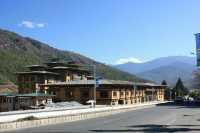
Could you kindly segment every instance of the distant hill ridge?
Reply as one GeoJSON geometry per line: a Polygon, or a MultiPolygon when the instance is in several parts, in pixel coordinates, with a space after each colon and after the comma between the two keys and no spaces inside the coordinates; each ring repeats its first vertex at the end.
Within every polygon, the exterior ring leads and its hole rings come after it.
{"type": "Polygon", "coordinates": [[[97,67],[97,73],[101,76],[108,79],[126,80],[140,82],[144,82],[148,81],[131,74],[121,71],[117,69],[95,61],[89,58],[73,52],[60,50],[49,46],[49,45],[33,39],[25,37],[23,37],[13,32],[12,32],[5,30],[0,29],[0,83],[7,82],[11,82],[16,83],[16,78],[14,74],[14,72],[19,71],[23,71],[25,70],[24,66],[34,64],[41,64],[48,61],[49,59],[54,58],[59,58],[64,61],[68,60],[72,60],[78,63],[83,64],[90,64],[94,65],[94,63],[97,67]]]}
{"type": "MultiPolygon", "coordinates": [[[[180,77],[181,77],[183,81],[191,81],[194,75],[193,76],[193,72],[197,69],[195,65],[196,64],[196,60],[195,57],[179,56],[170,56],[168,57],[164,57],[153,60],[148,62],[142,63],[127,63],[115,66],[115,67],[119,69],[130,73],[134,73],[138,76],[151,80],[152,80],[158,83],[162,83],[160,82],[165,79],[172,87],[176,82],[179,76],[180,77]]],[[[193,82],[191,82],[186,84],[189,86],[192,86],[189,84],[193,82]]]]}
{"type": "Polygon", "coordinates": [[[143,72],[157,68],[161,67],[162,66],[166,66],[177,62],[181,62],[193,65],[195,65],[196,61],[197,60],[193,57],[181,56],[170,56],[166,57],[163,57],[152,60],[147,62],[141,63],[136,63],[128,62],[123,64],[117,65],[115,67],[120,69],[121,70],[122,70],[133,73],[139,73],[143,72]]]}

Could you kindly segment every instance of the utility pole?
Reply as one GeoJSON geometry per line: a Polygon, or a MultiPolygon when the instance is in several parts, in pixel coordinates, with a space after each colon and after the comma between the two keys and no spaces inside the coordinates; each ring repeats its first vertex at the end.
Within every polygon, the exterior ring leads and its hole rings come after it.
{"type": "Polygon", "coordinates": [[[136,102],[136,85],[132,86],[134,87],[134,97],[135,101],[133,102],[136,102]]]}
{"type": "Polygon", "coordinates": [[[96,105],[96,65],[93,65],[93,69],[94,83],[94,109],[96,105]]]}
{"type": "Polygon", "coordinates": [[[172,101],[172,90],[170,88],[170,101],[172,101]]]}
{"type": "Polygon", "coordinates": [[[153,89],[155,88],[152,88],[152,101],[154,101],[154,95],[153,92],[154,94],[153,89]]]}
{"type": "Polygon", "coordinates": [[[96,65],[94,64],[90,64],[86,65],[81,65],[84,67],[88,67],[88,68],[91,73],[93,70],[93,76],[94,86],[92,87],[93,89],[93,93],[92,91],[93,95],[92,93],[93,97],[92,96],[89,98],[92,98],[88,101],[91,101],[88,103],[91,103],[91,107],[95,108],[96,102],[96,89],[98,86],[97,85],[96,70],[96,65]],[[93,98],[93,102],[92,100],[93,98]]]}

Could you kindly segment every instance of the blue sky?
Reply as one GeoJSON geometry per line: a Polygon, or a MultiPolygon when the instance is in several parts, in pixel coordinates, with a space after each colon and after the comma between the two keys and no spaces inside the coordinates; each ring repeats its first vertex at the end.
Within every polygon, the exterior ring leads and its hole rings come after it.
{"type": "Polygon", "coordinates": [[[195,50],[195,42],[194,33],[200,32],[200,0],[14,0],[1,0],[0,9],[0,28],[10,30],[18,33],[24,36],[28,36],[47,43],[56,48],[60,49],[73,51],[102,62],[109,64],[111,64],[122,61],[138,59],[140,61],[146,61],[160,57],[178,55],[191,56],[190,53],[195,50]]]}

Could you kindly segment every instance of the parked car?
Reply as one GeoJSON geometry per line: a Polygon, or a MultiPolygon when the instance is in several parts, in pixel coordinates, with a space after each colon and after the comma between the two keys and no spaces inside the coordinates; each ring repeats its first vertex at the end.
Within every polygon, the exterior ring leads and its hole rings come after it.
{"type": "Polygon", "coordinates": [[[175,103],[178,104],[180,104],[184,103],[184,98],[180,96],[177,96],[175,99],[175,103]]]}
{"type": "Polygon", "coordinates": [[[96,102],[93,100],[89,100],[85,103],[90,104],[91,109],[93,107],[95,107],[96,102]]]}
{"type": "Polygon", "coordinates": [[[200,105],[200,97],[196,97],[194,101],[196,105],[197,104],[200,105]]]}

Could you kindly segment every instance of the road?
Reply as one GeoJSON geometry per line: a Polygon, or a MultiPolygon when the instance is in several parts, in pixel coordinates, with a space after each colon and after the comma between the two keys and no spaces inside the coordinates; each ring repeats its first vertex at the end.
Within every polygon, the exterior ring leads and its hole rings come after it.
{"type": "Polygon", "coordinates": [[[193,106],[177,106],[170,104],[164,104],[166,105],[161,105],[154,107],[137,110],[131,111],[124,113],[117,114],[105,117],[75,122],[69,123],[60,124],[28,129],[18,130],[13,131],[13,133],[31,133],[35,132],[42,133],[46,132],[55,133],[105,133],[109,133],[114,132],[112,133],[125,132],[129,133],[132,132],[137,132],[141,133],[142,132],[146,133],[165,132],[173,132],[171,133],[180,132],[192,132],[200,133],[200,108],[193,106]]]}

